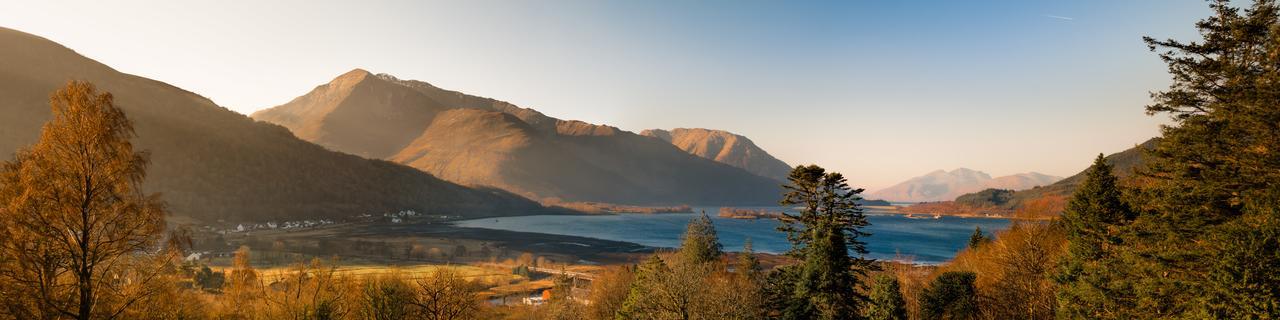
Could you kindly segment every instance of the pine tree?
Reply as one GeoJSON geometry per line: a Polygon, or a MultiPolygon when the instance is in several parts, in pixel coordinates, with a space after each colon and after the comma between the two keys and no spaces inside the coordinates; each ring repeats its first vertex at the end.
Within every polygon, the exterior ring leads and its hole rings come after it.
{"type": "Polygon", "coordinates": [[[833,172],[827,173],[821,166],[797,166],[789,175],[789,185],[783,186],[788,190],[780,204],[786,206],[801,206],[800,214],[784,214],[781,218],[783,225],[780,230],[787,232],[793,248],[787,254],[801,259],[802,263],[798,267],[792,293],[793,297],[781,312],[783,318],[796,319],[849,319],[858,317],[867,298],[859,293],[861,285],[858,279],[874,268],[871,260],[863,258],[867,253],[866,245],[860,238],[870,235],[860,230],[869,224],[858,204],[860,189],[852,189],[841,174],[833,172]]]}
{"type": "Polygon", "coordinates": [[[921,292],[920,301],[920,314],[923,319],[951,319],[955,320],[968,319],[976,319],[978,315],[976,292],[974,284],[977,275],[972,272],[951,271],[943,273],[933,280],[930,285],[921,292]]]}
{"type": "Polygon", "coordinates": [[[1173,124],[1162,127],[1162,139],[1147,156],[1146,170],[1141,171],[1142,182],[1133,201],[1139,214],[1124,238],[1127,252],[1124,265],[1133,267],[1124,277],[1134,279],[1135,307],[1153,317],[1191,316],[1233,318],[1280,317],[1280,306],[1251,311],[1232,310],[1219,301],[1249,301],[1259,298],[1255,292],[1280,292],[1280,283],[1273,277],[1218,277],[1222,261],[1248,256],[1255,266],[1275,265],[1274,256],[1242,254],[1241,248],[1267,247],[1276,240],[1238,232],[1236,228],[1265,223],[1277,203],[1268,203],[1250,212],[1246,205],[1265,198],[1280,182],[1280,110],[1276,103],[1280,98],[1280,10],[1274,0],[1258,0],[1248,9],[1233,7],[1226,0],[1211,3],[1214,14],[1196,24],[1203,40],[1192,42],[1146,38],[1147,43],[1169,67],[1173,82],[1167,90],[1153,94],[1154,102],[1146,108],[1149,114],[1163,113],[1171,116],[1173,124]]]}
{"type": "Polygon", "coordinates": [[[968,243],[968,248],[975,249],[982,245],[991,241],[991,238],[987,237],[985,233],[981,230],[980,226],[975,227],[974,233],[970,236],[968,243]]]}
{"type": "Polygon", "coordinates": [[[1066,255],[1060,262],[1059,270],[1054,278],[1061,285],[1056,295],[1060,305],[1056,312],[1063,318],[1126,318],[1132,316],[1123,311],[1131,301],[1124,297],[1129,291],[1114,275],[1121,267],[1117,261],[1118,255],[1114,251],[1119,244],[1118,233],[1123,224],[1134,216],[1122,199],[1122,194],[1116,178],[1112,173],[1113,168],[1100,153],[1087,173],[1086,177],[1066,206],[1062,219],[1068,242],[1066,255]]]}
{"type": "Polygon", "coordinates": [[[639,319],[649,313],[653,313],[654,307],[650,296],[662,285],[663,279],[670,270],[666,263],[655,253],[636,268],[629,292],[615,318],[620,320],[631,319],[639,319]]]}
{"type": "Polygon", "coordinates": [[[684,262],[699,264],[717,261],[723,255],[722,246],[719,242],[717,234],[713,223],[704,211],[698,216],[693,219],[687,226],[679,253],[684,262]]]}
{"type": "Polygon", "coordinates": [[[869,302],[864,313],[865,318],[869,320],[903,320],[908,319],[905,300],[902,295],[898,280],[892,276],[887,274],[879,274],[874,279],[875,282],[869,295],[869,302]]]}
{"type": "Polygon", "coordinates": [[[734,269],[740,280],[746,283],[755,283],[758,279],[761,272],[761,267],[758,259],[754,254],[750,237],[744,241],[743,251],[739,253],[737,263],[734,269]]]}

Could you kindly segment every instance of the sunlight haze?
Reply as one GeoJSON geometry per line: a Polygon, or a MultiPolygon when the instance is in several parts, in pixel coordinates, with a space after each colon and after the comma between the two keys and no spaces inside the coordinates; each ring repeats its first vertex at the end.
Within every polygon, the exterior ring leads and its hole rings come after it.
{"type": "Polygon", "coordinates": [[[636,133],[649,128],[713,128],[741,134],[789,165],[816,163],[849,176],[853,185],[875,190],[939,169],[970,168],[998,176],[1031,171],[1066,177],[1086,169],[1094,154],[1119,152],[1155,136],[1166,115],[1146,116],[1142,108],[1151,101],[1146,92],[1164,89],[1170,81],[1164,64],[1140,41],[1143,36],[1192,40],[1197,34],[1190,23],[1210,13],[1202,1],[993,1],[980,3],[940,1],[926,5],[907,5],[896,2],[815,2],[784,6],[782,2],[752,1],[556,1],[552,2],[430,1],[204,1],[136,2],[2,1],[0,25],[45,37],[120,71],[162,81],[198,93],[242,115],[285,103],[354,68],[427,82],[442,88],[502,100],[556,117],[617,126],[636,133]]]}

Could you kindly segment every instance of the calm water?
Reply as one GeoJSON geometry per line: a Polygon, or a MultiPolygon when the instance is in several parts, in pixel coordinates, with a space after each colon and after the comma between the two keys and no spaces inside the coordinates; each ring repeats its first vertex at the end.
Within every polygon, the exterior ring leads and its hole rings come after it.
{"type": "MultiPolygon", "coordinates": [[[[636,243],[648,246],[678,248],[685,225],[696,215],[692,214],[621,214],[617,215],[582,215],[578,216],[548,215],[495,218],[458,221],[458,226],[579,236],[636,243]]],[[[967,244],[968,238],[977,225],[987,232],[1006,229],[1010,222],[1006,219],[943,217],[939,219],[913,219],[898,215],[879,214],[869,211],[868,215],[871,225],[864,230],[873,234],[865,239],[873,259],[909,258],[917,263],[939,263],[950,259],[967,244]]],[[[712,218],[721,241],[727,251],[740,251],[745,238],[750,238],[756,252],[781,253],[789,249],[785,234],[776,230],[780,222],[770,219],[744,220],[715,217],[718,208],[694,208],[706,211],[712,218]]],[[[783,208],[770,208],[777,211],[783,208]]]]}

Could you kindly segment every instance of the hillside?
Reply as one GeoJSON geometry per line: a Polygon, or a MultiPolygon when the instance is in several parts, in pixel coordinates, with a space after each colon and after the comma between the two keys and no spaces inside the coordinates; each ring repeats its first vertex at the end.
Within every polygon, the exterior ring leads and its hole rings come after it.
{"type": "Polygon", "coordinates": [[[669,143],[604,125],[552,118],[539,112],[492,99],[473,96],[439,88],[425,82],[399,79],[392,76],[355,69],[285,104],[254,113],[253,118],[280,124],[298,133],[300,137],[337,151],[394,161],[420,169],[447,180],[470,186],[498,188],[544,202],[599,202],[633,205],[701,204],[706,205],[767,205],[775,203],[779,194],[778,181],[758,176],[744,170],[689,154],[669,143]]]}
{"type": "Polygon", "coordinates": [[[1021,190],[1050,184],[1062,178],[1038,173],[1023,173],[993,178],[987,173],[964,168],[949,171],[938,170],[921,176],[912,178],[893,186],[870,193],[868,197],[885,199],[890,201],[913,202],[948,201],[954,199],[960,195],[992,188],[997,189],[1021,190]]]}
{"type": "Polygon", "coordinates": [[[283,127],[258,121],[226,109],[201,96],[158,81],[121,73],[49,40],[10,29],[0,28],[0,115],[0,152],[6,160],[18,149],[36,141],[42,124],[50,117],[48,95],[71,79],[86,80],[113,94],[116,102],[134,123],[137,135],[135,146],[150,153],[151,163],[144,188],[149,192],[161,192],[175,215],[207,222],[259,221],[348,217],[359,214],[411,209],[421,212],[473,216],[507,215],[545,210],[540,205],[502,191],[470,189],[397,164],[330,151],[297,138],[283,127]]]}
{"type": "Polygon", "coordinates": [[[743,136],[720,130],[677,128],[670,131],[659,129],[642,130],[641,135],[662,139],[689,153],[746,170],[757,175],[785,182],[791,169],[786,163],[772,156],[749,139],[743,136]]]}
{"type": "MultiPolygon", "coordinates": [[[[1069,197],[1084,179],[1088,168],[1080,172],[1055,183],[1042,187],[1018,191],[1013,194],[1003,207],[1011,209],[1016,209],[1031,201],[1051,196],[1069,197]]],[[[1158,138],[1152,138],[1132,148],[1106,156],[1105,160],[1113,166],[1113,173],[1123,181],[1132,176],[1135,169],[1140,167],[1144,164],[1143,155],[1144,151],[1153,148],[1158,142],[1158,138]]]]}

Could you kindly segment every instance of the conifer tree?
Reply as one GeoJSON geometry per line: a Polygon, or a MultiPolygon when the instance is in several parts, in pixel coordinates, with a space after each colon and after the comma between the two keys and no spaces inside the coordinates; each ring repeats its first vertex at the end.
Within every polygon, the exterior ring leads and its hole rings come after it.
{"type": "Polygon", "coordinates": [[[666,273],[671,272],[666,263],[656,254],[649,257],[646,261],[637,266],[629,292],[615,318],[620,320],[631,319],[638,319],[654,310],[650,297],[653,291],[658,290],[662,283],[666,273]]]}
{"type": "Polygon", "coordinates": [[[991,238],[987,237],[985,233],[981,230],[980,226],[975,227],[974,233],[970,236],[968,243],[968,248],[975,249],[983,244],[990,242],[991,238]]]}
{"type": "Polygon", "coordinates": [[[1276,104],[1280,97],[1280,12],[1275,0],[1259,0],[1243,10],[1225,1],[1212,1],[1213,15],[1195,24],[1204,39],[1192,42],[1146,38],[1147,45],[1168,65],[1173,82],[1166,91],[1154,93],[1148,114],[1169,114],[1173,123],[1162,128],[1162,138],[1148,156],[1134,203],[1138,214],[1124,240],[1127,251],[1125,265],[1133,268],[1124,277],[1134,280],[1135,308],[1153,317],[1187,316],[1233,318],[1280,317],[1280,307],[1275,306],[1250,312],[1224,307],[1237,304],[1219,301],[1251,301],[1275,296],[1280,284],[1274,277],[1216,277],[1221,261],[1248,256],[1255,266],[1275,265],[1274,256],[1254,255],[1239,251],[1252,247],[1268,247],[1277,240],[1233,231],[1233,229],[1266,222],[1267,208],[1278,206],[1270,202],[1250,212],[1246,205],[1265,198],[1280,181],[1280,109],[1276,104]]]}
{"type": "Polygon", "coordinates": [[[741,280],[747,283],[754,283],[757,281],[761,271],[761,267],[758,258],[755,257],[750,238],[745,240],[743,250],[738,256],[738,260],[735,266],[735,271],[741,280]]]}
{"type": "Polygon", "coordinates": [[[955,320],[968,319],[976,319],[978,315],[978,310],[975,285],[976,274],[972,272],[951,271],[943,273],[933,280],[927,288],[920,294],[920,314],[923,319],[951,319],[955,320]]]}
{"type": "Polygon", "coordinates": [[[858,279],[874,268],[870,260],[863,257],[868,253],[865,244],[860,238],[870,235],[860,230],[869,224],[858,203],[862,189],[852,189],[841,174],[833,172],[829,173],[815,165],[797,167],[790,173],[788,185],[784,186],[787,191],[781,204],[785,206],[801,206],[800,214],[784,214],[781,218],[783,225],[780,230],[787,232],[793,248],[787,254],[802,259],[801,264],[797,267],[792,290],[792,298],[781,312],[784,319],[848,319],[858,317],[867,298],[859,293],[861,285],[858,279]]]}
{"type": "Polygon", "coordinates": [[[698,264],[706,263],[716,261],[723,255],[722,245],[719,243],[717,234],[713,223],[704,211],[698,216],[691,220],[687,226],[679,253],[684,262],[698,264]]]}
{"type": "Polygon", "coordinates": [[[1112,278],[1121,266],[1116,261],[1118,255],[1114,250],[1119,244],[1119,228],[1133,215],[1121,198],[1122,194],[1112,169],[1100,153],[1094,163],[1087,172],[1084,180],[1066,206],[1062,219],[1068,243],[1066,255],[1060,262],[1060,267],[1055,279],[1060,285],[1057,294],[1059,306],[1056,312],[1063,318],[1124,318],[1130,316],[1116,313],[1126,308],[1121,304],[1129,302],[1121,296],[1129,294],[1127,288],[1122,287],[1124,282],[1112,278]]]}
{"type": "Polygon", "coordinates": [[[874,279],[874,283],[869,294],[869,301],[864,316],[869,320],[904,320],[908,318],[906,308],[906,302],[902,295],[898,280],[892,276],[887,274],[879,274],[874,279]]]}

